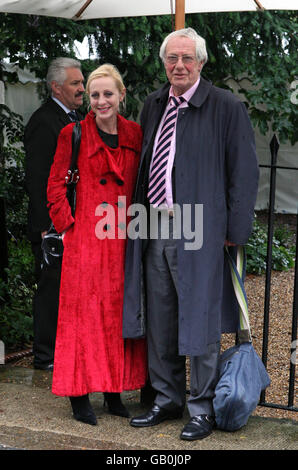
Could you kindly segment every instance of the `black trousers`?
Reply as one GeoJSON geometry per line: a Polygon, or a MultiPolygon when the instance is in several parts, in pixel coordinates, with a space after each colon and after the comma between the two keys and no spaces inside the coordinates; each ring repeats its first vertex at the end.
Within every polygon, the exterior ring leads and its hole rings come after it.
{"type": "Polygon", "coordinates": [[[61,263],[62,257],[57,263],[56,267],[42,266],[42,256],[41,243],[31,243],[32,249],[35,259],[35,272],[37,284],[37,289],[33,301],[33,324],[34,334],[33,345],[34,365],[38,367],[43,367],[53,363],[55,346],[57,324],[59,301],[59,293],[61,273],[61,263]]]}

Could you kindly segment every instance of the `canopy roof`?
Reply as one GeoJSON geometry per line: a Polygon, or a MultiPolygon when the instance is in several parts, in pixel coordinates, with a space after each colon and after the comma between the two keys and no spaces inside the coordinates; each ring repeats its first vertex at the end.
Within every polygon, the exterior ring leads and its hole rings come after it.
{"type": "MultiPolygon", "coordinates": [[[[171,14],[171,0],[62,0],[0,0],[0,12],[29,14],[79,19],[87,19],[111,17],[125,17],[158,15],[171,14]]],[[[298,10],[298,0],[185,0],[185,13],[223,12],[226,11],[255,11],[259,9],[278,10],[298,10]]],[[[172,2],[175,6],[175,1],[172,2]]]]}

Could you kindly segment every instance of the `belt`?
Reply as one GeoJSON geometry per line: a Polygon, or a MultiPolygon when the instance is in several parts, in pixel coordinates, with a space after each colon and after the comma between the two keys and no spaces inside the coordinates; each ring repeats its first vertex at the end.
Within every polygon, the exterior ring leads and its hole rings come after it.
{"type": "Polygon", "coordinates": [[[166,213],[168,214],[170,218],[174,217],[174,209],[164,208],[159,207],[153,208],[153,206],[150,206],[154,209],[152,210],[155,210],[160,213],[166,213]]]}

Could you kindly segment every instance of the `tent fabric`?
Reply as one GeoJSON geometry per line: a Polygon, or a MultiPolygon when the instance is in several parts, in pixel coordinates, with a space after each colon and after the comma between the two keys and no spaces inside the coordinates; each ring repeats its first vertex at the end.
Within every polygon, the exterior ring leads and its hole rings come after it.
{"type": "Polygon", "coordinates": [[[35,76],[35,74],[34,74],[27,69],[22,69],[16,64],[15,63],[3,62],[2,66],[6,72],[11,73],[17,73],[18,79],[19,82],[23,84],[30,83],[37,83],[41,81],[40,79],[35,76]]]}
{"type": "Polygon", "coordinates": [[[23,121],[24,125],[26,125],[34,111],[41,105],[36,86],[35,82],[28,82],[25,84],[19,83],[14,84],[6,83],[5,98],[5,103],[10,109],[10,110],[19,114],[23,117],[23,121]]]}
{"type": "MultiPolygon", "coordinates": [[[[275,211],[281,213],[297,214],[298,209],[297,204],[297,185],[298,169],[276,169],[276,176],[275,211]]],[[[260,175],[258,193],[256,205],[256,210],[268,209],[269,205],[270,179],[270,168],[266,168],[260,167],[260,175]]],[[[280,145],[277,157],[277,166],[298,168],[297,162],[298,144],[292,145],[289,141],[280,145]]],[[[258,130],[255,130],[257,153],[260,165],[270,165],[271,161],[270,146],[270,142],[274,133],[269,133],[265,136],[260,134],[258,130]]]]}
{"type": "MultiPolygon", "coordinates": [[[[275,211],[279,213],[297,214],[297,182],[298,170],[277,169],[276,178],[275,211]]],[[[255,127],[254,129],[259,165],[271,166],[271,160],[270,143],[274,135],[270,129],[265,136],[255,127]]],[[[270,185],[270,168],[265,168],[261,166],[260,171],[259,185],[257,199],[255,208],[258,210],[268,209],[269,205],[270,185]]],[[[293,145],[288,141],[280,144],[277,156],[277,166],[298,168],[297,162],[298,144],[293,145]]],[[[245,101],[244,95],[239,92],[240,88],[248,89],[252,89],[252,83],[246,78],[240,79],[236,81],[232,78],[228,78],[224,81],[230,87],[240,100],[245,101]]]]}
{"type": "MultiPolygon", "coordinates": [[[[171,13],[170,0],[151,0],[146,2],[137,0],[111,0],[107,1],[103,0],[92,0],[80,17],[80,19],[87,19],[113,17],[162,15],[171,13]]],[[[17,13],[59,17],[68,18],[74,18],[81,8],[86,4],[86,0],[15,0],[0,0],[0,12],[17,13]]],[[[297,0],[189,0],[185,0],[185,13],[200,13],[213,12],[236,11],[254,11],[258,10],[257,3],[266,9],[275,10],[298,10],[297,0]]]]}
{"type": "Polygon", "coordinates": [[[37,85],[41,80],[35,76],[35,74],[26,69],[22,69],[17,65],[13,63],[3,62],[2,66],[6,72],[16,72],[19,81],[15,83],[6,82],[5,87],[5,92],[3,96],[2,102],[6,104],[10,109],[23,117],[24,124],[26,125],[31,115],[41,104],[41,102],[38,94],[37,85]]]}
{"type": "MultiPolygon", "coordinates": [[[[297,182],[298,170],[276,169],[276,176],[275,211],[279,213],[297,214],[297,182]]],[[[268,209],[269,205],[270,179],[270,168],[266,168],[260,167],[260,176],[257,200],[255,208],[258,210],[268,209]]],[[[292,145],[289,141],[280,145],[277,157],[277,165],[287,167],[298,168],[297,162],[298,144],[292,145]]],[[[259,162],[260,165],[270,165],[271,161],[270,146],[270,142],[274,134],[270,132],[264,136],[255,128],[256,145],[259,162]]]]}

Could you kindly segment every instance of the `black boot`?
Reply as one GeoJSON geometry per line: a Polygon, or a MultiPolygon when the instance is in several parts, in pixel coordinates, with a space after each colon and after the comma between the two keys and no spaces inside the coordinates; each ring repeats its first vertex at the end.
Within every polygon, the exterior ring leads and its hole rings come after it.
{"type": "Polygon", "coordinates": [[[123,417],[127,417],[128,418],[130,416],[128,411],[123,404],[120,397],[120,393],[112,393],[104,392],[104,405],[107,403],[109,411],[110,414],[123,417]]]}
{"type": "Polygon", "coordinates": [[[96,425],[97,424],[97,420],[89,400],[88,394],[85,395],[76,397],[69,397],[70,399],[71,404],[73,412],[74,418],[79,421],[92,425],[96,425]]]}

